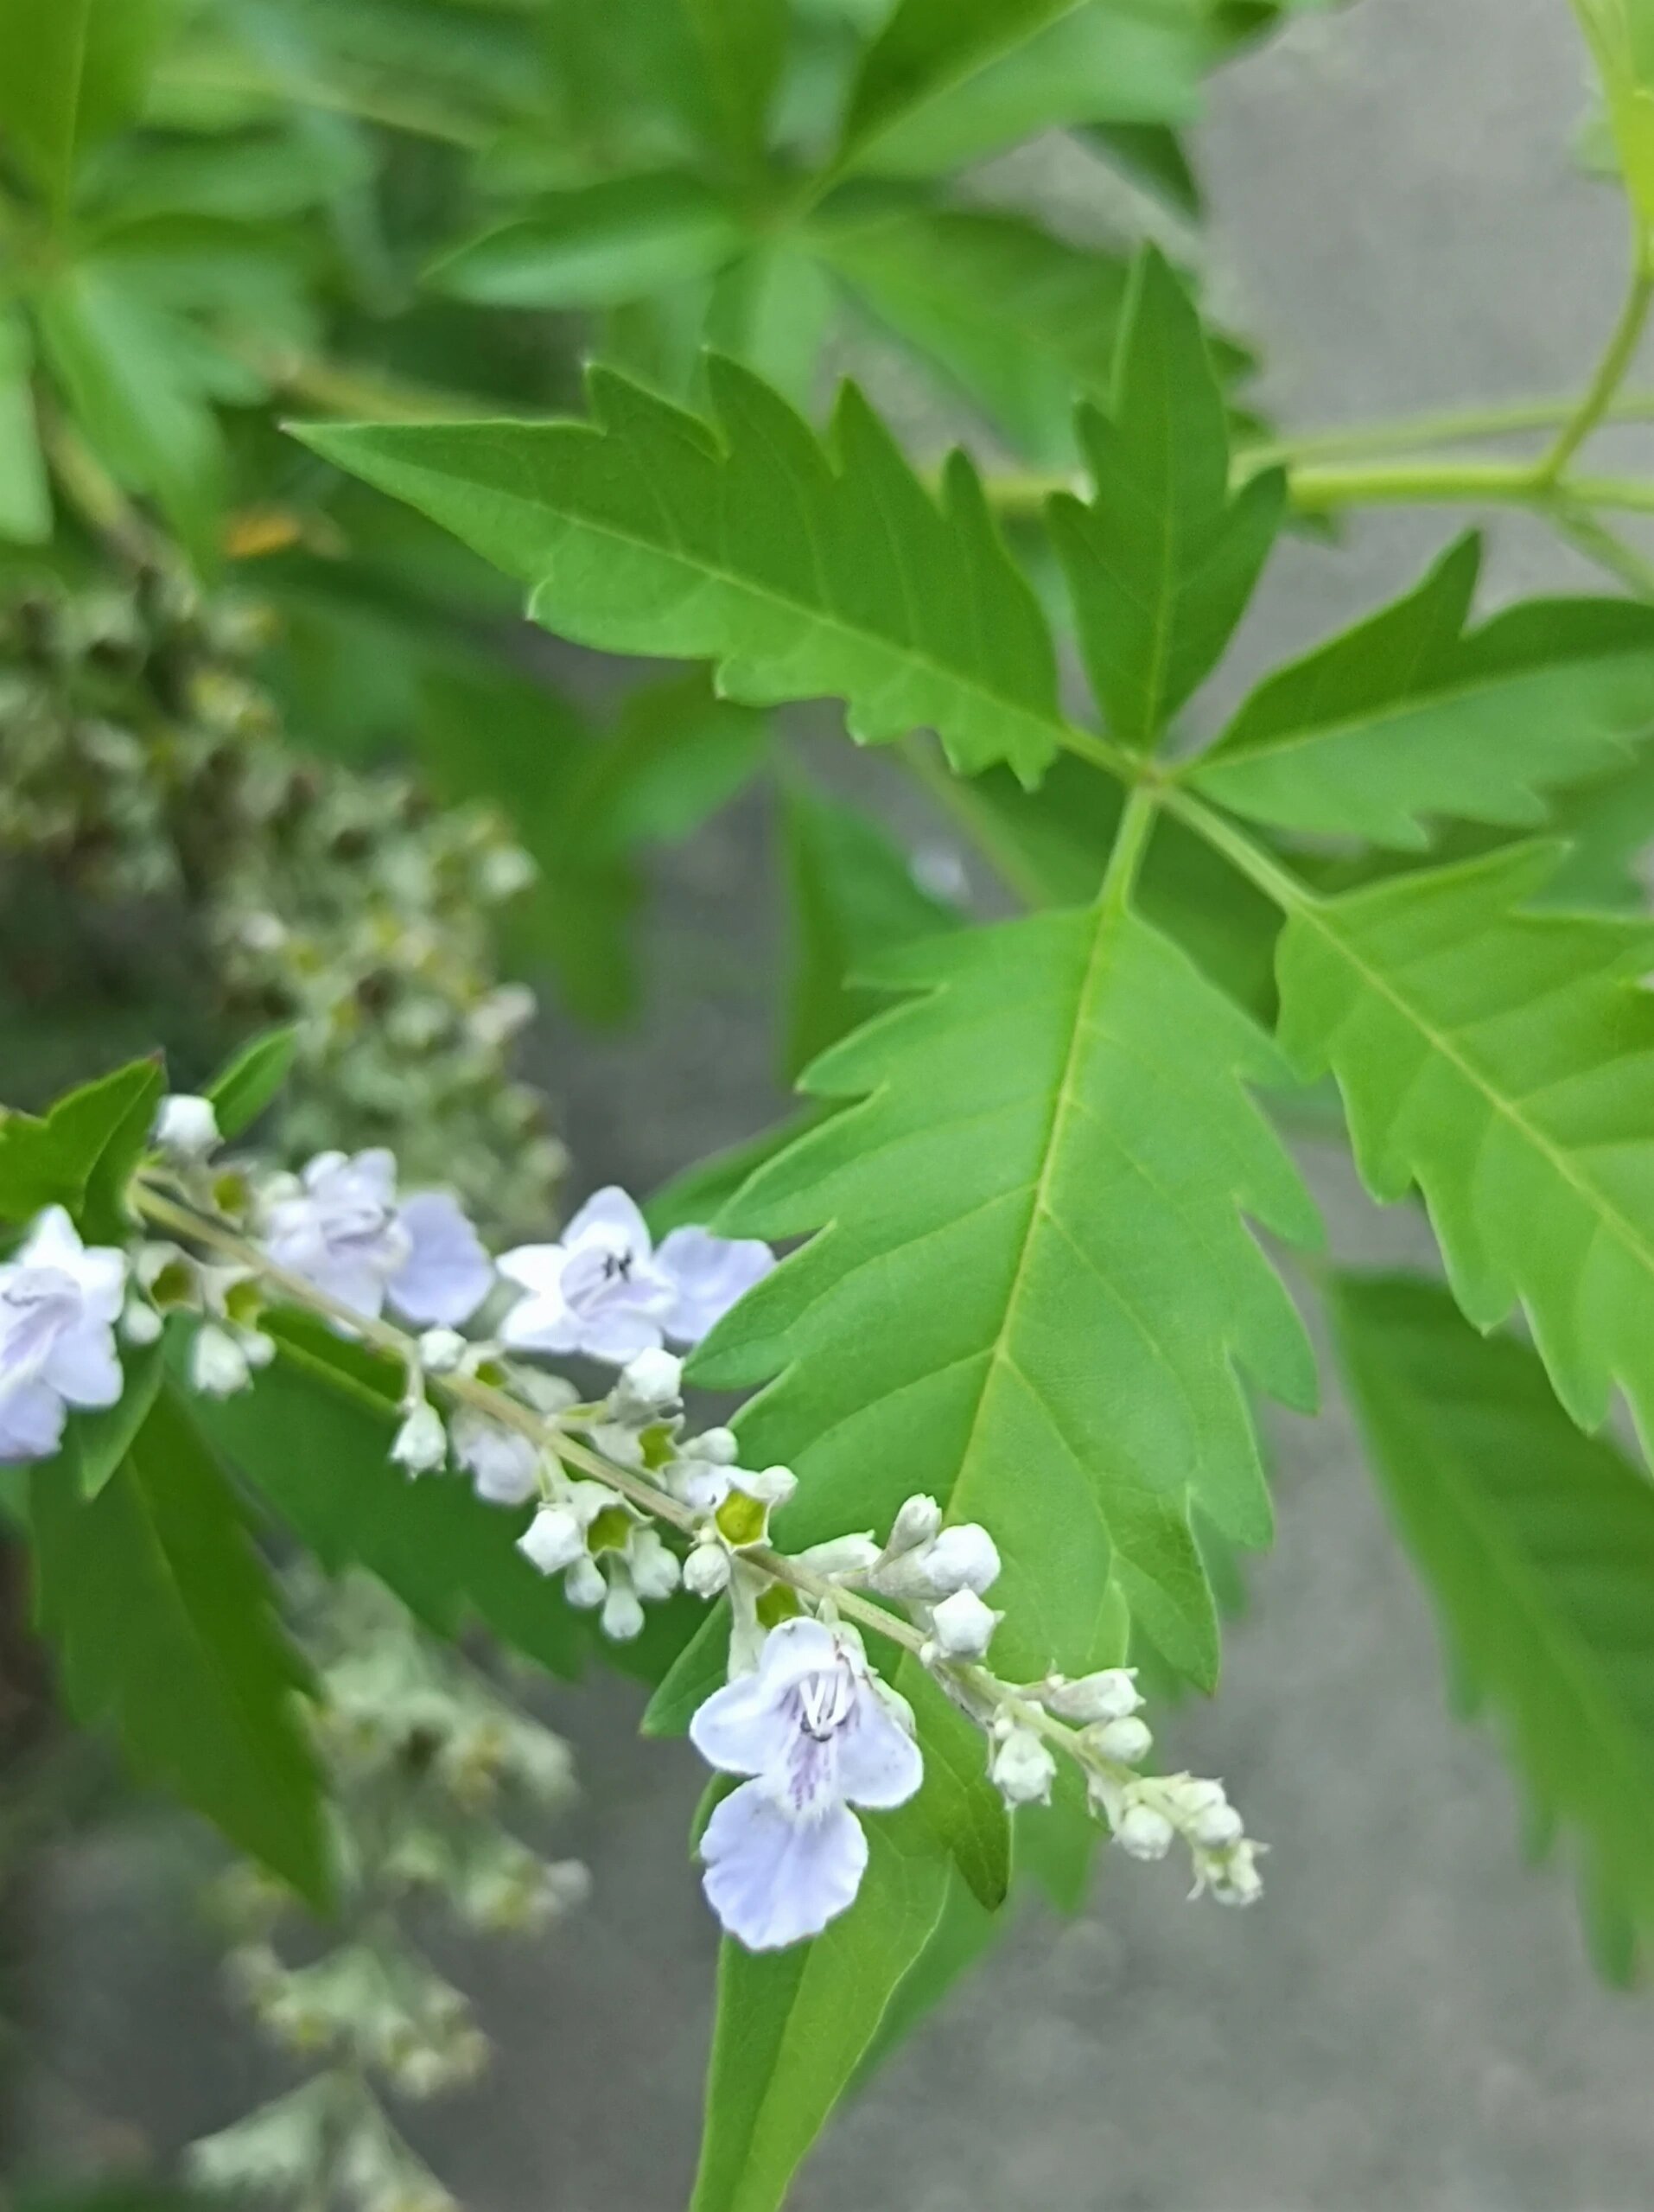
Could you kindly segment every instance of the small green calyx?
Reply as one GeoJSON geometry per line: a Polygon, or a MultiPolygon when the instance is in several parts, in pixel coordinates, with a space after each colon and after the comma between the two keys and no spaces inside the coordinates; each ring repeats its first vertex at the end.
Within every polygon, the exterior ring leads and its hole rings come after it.
{"type": "Polygon", "coordinates": [[[594,1555],[601,1552],[623,1549],[633,1527],[633,1518],[623,1507],[617,1505],[603,1508],[592,1520],[588,1533],[588,1548],[594,1555]]]}
{"type": "Polygon", "coordinates": [[[756,1603],[755,1616],[760,1624],[767,1630],[775,1627],[784,1621],[798,1616],[802,1610],[797,1594],[787,1585],[777,1583],[772,1585],[760,1595],[756,1603]]]}
{"type": "Polygon", "coordinates": [[[714,1518],[719,1532],[732,1547],[738,1549],[762,1541],[766,1533],[768,1508],[764,1503],[737,1488],[732,1488],[717,1508],[714,1518]]]}

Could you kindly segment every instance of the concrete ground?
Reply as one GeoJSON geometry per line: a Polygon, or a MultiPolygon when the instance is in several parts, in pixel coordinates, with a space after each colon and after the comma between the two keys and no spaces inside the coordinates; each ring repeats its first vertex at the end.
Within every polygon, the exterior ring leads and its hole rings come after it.
{"type": "MultiPolygon", "coordinates": [[[[1232,1640],[1221,1699],[1173,1724],[1178,1756],[1221,1772],[1274,1847],[1267,1903],[1245,1916],[1186,1907],[1174,1872],[1110,1865],[1079,1919],[1034,1914],[831,2132],[797,2190],[798,2212],[1631,2212],[1654,2189],[1654,2007],[1604,1992],[1589,1972],[1565,1874],[1522,1864],[1516,1795],[1491,1739],[1448,1718],[1434,1626],[1377,1504],[1336,1398],[1319,1421],[1273,1424],[1282,1533],[1232,1640]]],[[[1212,249],[1223,308],[1267,353],[1269,406],[1301,425],[1568,390],[1584,376],[1619,301],[1623,225],[1613,197],[1573,172],[1568,149],[1583,109],[1581,53],[1564,0],[1367,0],[1316,16],[1221,80],[1198,142],[1216,214],[1212,249]]],[[[499,2056],[488,2081],[421,2130],[443,2173],[476,2212],[676,2212],[692,2170],[715,1943],[684,1856],[684,1833],[699,1777],[680,1747],[640,1746],[625,1732],[637,1701],[616,1686],[549,1703],[578,1749],[587,1798],[569,1841],[594,1866],[595,1898],[547,1950],[476,1959],[477,1987],[499,2056]]],[[[210,1995],[210,1947],[182,1913],[189,1884],[174,1849],[125,1836],[77,1849],[46,1869],[36,1913],[34,2147],[69,2149],[88,2107],[138,2128],[162,2150],[233,2114],[253,2075],[210,1995]]],[[[763,1021],[773,947],[754,921],[758,819],[747,805],[672,861],[655,918],[657,997],[642,1044],[551,1037],[547,1061],[582,1177],[647,1183],[773,1112],[763,1021]]],[[[1239,653],[1253,671],[1406,583],[1454,526],[1444,513],[1363,519],[1339,550],[1294,545],[1275,563],[1239,653]]],[[[1540,531],[1510,518],[1495,525],[1491,596],[1581,584],[1587,574],[1540,531]]],[[[1336,1162],[1315,1167],[1340,1247],[1369,1255],[1413,1248],[1411,1223],[1374,1221],[1336,1162]]]]}

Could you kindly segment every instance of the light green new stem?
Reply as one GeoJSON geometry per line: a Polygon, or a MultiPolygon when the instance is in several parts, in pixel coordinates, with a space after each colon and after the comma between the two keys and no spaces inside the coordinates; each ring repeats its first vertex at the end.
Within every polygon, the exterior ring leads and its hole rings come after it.
{"type": "MultiPolygon", "coordinates": [[[[416,1335],[381,1318],[364,1316],[277,1263],[232,1225],[168,1191],[147,1174],[135,1180],[129,1195],[133,1210],[147,1225],[208,1251],[258,1278],[284,1303],[314,1314],[384,1354],[404,1373],[423,1373],[416,1335]]],[[[453,1400],[528,1438],[538,1450],[606,1485],[650,1516],[692,1538],[703,1517],[634,1469],[620,1467],[576,1438],[560,1418],[546,1416],[493,1384],[459,1373],[426,1373],[426,1384],[453,1400]]],[[[766,1546],[742,1548],[741,1559],[776,1581],[918,1655],[927,1641],[919,1629],[877,1603],[766,1546]]],[[[976,1705],[991,1711],[1005,1710],[1075,1758],[1089,1772],[1099,1772],[1124,1785],[1131,1773],[1081,1744],[1077,1732],[977,1665],[943,1661],[934,1670],[951,1677],[976,1705]]]]}
{"type": "Polygon", "coordinates": [[[1649,240],[1639,222],[1633,239],[1632,278],[1621,313],[1596,369],[1574,414],[1536,465],[1534,482],[1540,488],[1557,486],[1568,461],[1604,418],[1633,359],[1654,300],[1654,266],[1651,266],[1649,240]]]}

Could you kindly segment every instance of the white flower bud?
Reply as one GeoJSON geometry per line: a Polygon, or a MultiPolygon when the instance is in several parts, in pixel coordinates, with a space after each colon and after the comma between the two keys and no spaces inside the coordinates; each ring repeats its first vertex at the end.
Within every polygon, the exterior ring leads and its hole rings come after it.
{"type": "Polygon", "coordinates": [[[1135,1670],[1113,1667],[1070,1680],[1053,1675],[1038,1691],[1040,1701],[1053,1715],[1076,1724],[1102,1724],[1125,1718],[1136,1713],[1144,1703],[1135,1684],[1135,1670]]]}
{"type": "Polygon", "coordinates": [[[631,1425],[644,1425],[678,1408],[681,1394],[682,1361],[668,1352],[659,1348],[642,1351],[627,1364],[610,1394],[609,1406],[615,1420],[631,1425]]]}
{"type": "Polygon", "coordinates": [[[870,1581],[877,1591],[906,1603],[934,1602],[965,1587],[982,1596],[999,1574],[1000,1564],[998,1551],[985,1529],[976,1524],[963,1524],[944,1529],[934,1538],[892,1556],[889,1546],[870,1581]]]}
{"type": "Polygon", "coordinates": [[[898,1512],[893,1522],[886,1550],[887,1557],[894,1558],[933,1541],[941,1526],[941,1509],[935,1498],[918,1494],[907,1500],[898,1512]]]}
{"type": "Polygon", "coordinates": [[[1152,1735],[1146,1724],[1135,1716],[1125,1716],[1086,1731],[1086,1743],[1103,1756],[1127,1766],[1138,1766],[1152,1749],[1152,1735]]]}
{"type": "Polygon", "coordinates": [[[1215,1899],[1220,1903],[1243,1907],[1254,1903],[1262,1893],[1263,1884],[1255,1861],[1258,1846],[1244,1838],[1224,1853],[1208,1861],[1203,1855],[1198,1868],[1215,1899]]]}
{"type": "Polygon", "coordinates": [[[829,1539],[796,1555],[799,1564],[829,1579],[844,1579],[865,1575],[878,1564],[882,1550],[869,1533],[851,1533],[829,1539]]]}
{"type": "Polygon", "coordinates": [[[1241,1841],[1244,1835],[1244,1820],[1237,1810],[1225,1801],[1200,1813],[1189,1825],[1186,1831],[1191,1841],[1201,1849],[1216,1852],[1226,1852],[1241,1841]]]}
{"type": "Polygon", "coordinates": [[[989,1607],[975,1591],[963,1587],[937,1604],[932,1615],[932,1637],[939,1653],[948,1659],[977,1661],[983,1659],[1002,1615],[989,1607]]]}
{"type": "Polygon", "coordinates": [[[692,1596],[709,1603],[723,1592],[730,1579],[729,1555],[722,1543],[714,1538],[697,1541],[690,1552],[683,1566],[683,1585],[692,1596]]]}
{"type": "MultiPolygon", "coordinates": [[[[585,1524],[569,1504],[544,1505],[518,1541],[518,1547],[542,1574],[550,1575],[570,1568],[586,1558],[585,1524]]],[[[565,1590],[571,1603],[582,1603],[565,1584],[565,1590]]],[[[593,1603],[601,1602],[601,1591],[593,1603]]]]}
{"type": "Polygon", "coordinates": [[[964,1588],[982,1596],[998,1577],[1002,1565],[996,1546],[986,1530],[977,1524],[960,1524],[942,1530],[929,1551],[926,1564],[932,1588],[941,1597],[964,1588]]]}
{"type": "Polygon", "coordinates": [[[563,1579],[563,1593],[569,1604],[582,1610],[591,1610],[604,1603],[608,1596],[608,1587],[601,1571],[589,1557],[582,1554],[576,1559],[569,1567],[563,1579]]]}
{"type": "Polygon", "coordinates": [[[1130,1803],[1116,1825],[1114,1839],[1120,1847],[1130,1856],[1142,1861],[1155,1861],[1164,1858],[1174,1839],[1174,1831],[1167,1816],[1144,1802],[1130,1803]]]}
{"type": "Polygon", "coordinates": [[[163,1324],[162,1317],[152,1306],[135,1297],[128,1300],[122,1312],[119,1326],[122,1336],[129,1343],[138,1348],[154,1344],[162,1334],[163,1324]]]}
{"type": "Polygon", "coordinates": [[[640,1633],[645,1622],[644,1608],[627,1571],[618,1565],[612,1568],[608,1593],[602,1605],[599,1623],[604,1634],[614,1641],[630,1641],[640,1633]]]}
{"type": "Polygon", "coordinates": [[[155,1141],[162,1150],[182,1159],[200,1159],[217,1147],[221,1140],[213,1105],[206,1098],[190,1094],[172,1094],[162,1100],[155,1127],[155,1141]]]}
{"type": "Polygon", "coordinates": [[[439,1374],[452,1373],[459,1367],[468,1348],[466,1338],[452,1329],[438,1327],[425,1330],[417,1339],[417,1353],[422,1366],[429,1372],[439,1374]]]}
{"type": "Polygon", "coordinates": [[[737,1472],[733,1478],[733,1485],[771,1510],[776,1510],[788,1503],[798,1488],[798,1477],[788,1467],[775,1465],[756,1472],[737,1472]]]}
{"type": "Polygon", "coordinates": [[[226,1330],[209,1322],[198,1329],[191,1352],[189,1374],[192,1386],[204,1396],[226,1398],[247,1386],[251,1380],[250,1362],[239,1342],[226,1330]]]}
{"type": "Polygon", "coordinates": [[[739,1444],[734,1431],[726,1426],[716,1426],[690,1439],[684,1456],[718,1465],[733,1466],[739,1457],[739,1444]]]}
{"type": "Polygon", "coordinates": [[[627,1564],[633,1585],[640,1599],[648,1603],[660,1603],[671,1597],[678,1586],[681,1578],[680,1562],[653,1528],[641,1527],[633,1533],[627,1550],[627,1564]]]}
{"type": "Polygon", "coordinates": [[[435,1408],[422,1401],[409,1411],[391,1447],[391,1458],[413,1476],[432,1471],[445,1464],[448,1444],[443,1421],[435,1408]]]}
{"type": "Polygon", "coordinates": [[[999,1743],[990,1763],[990,1778],[1011,1807],[1036,1802],[1048,1804],[1056,1764],[1049,1748],[1032,1729],[1015,1724],[999,1743]]]}

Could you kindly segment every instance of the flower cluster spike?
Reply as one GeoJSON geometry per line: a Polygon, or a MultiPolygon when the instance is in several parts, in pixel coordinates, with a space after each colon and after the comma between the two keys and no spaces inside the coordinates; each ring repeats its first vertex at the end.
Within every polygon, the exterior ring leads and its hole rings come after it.
{"type": "Polygon", "coordinates": [[[778,1546],[774,1523],[798,1487],[789,1467],[742,1467],[739,1430],[686,1428],[681,1361],[665,1342],[690,1346],[776,1263],[767,1246],[680,1229],[655,1245],[636,1203],[613,1187],[588,1200],[556,1243],[512,1248],[496,1262],[451,1194],[403,1194],[390,1152],[321,1154],[296,1177],[213,1168],[214,1125],[188,1101],[168,1101],[156,1133],[161,1159],[134,1186],[138,1210],[169,1234],[128,1255],[82,1250],[65,1215],[47,1214],[0,1280],[0,1435],[16,1457],[55,1446],[65,1406],[111,1403],[115,1322],[141,1341],[173,1310],[197,1317],[192,1378],[204,1390],[245,1386],[272,1343],[258,1327],[265,1302],[303,1304],[401,1364],[405,1386],[390,1456],[413,1478],[458,1465],[487,1501],[538,1508],[517,1539],[526,1559],[619,1642],[641,1633],[647,1609],[684,1590],[730,1603],[728,1680],[694,1717],[690,1736],[714,1766],[743,1780],[716,1809],[702,1844],[707,1897],[729,1932],[754,1949],[789,1944],[820,1932],[856,1896],[868,1852],[857,1812],[898,1807],[919,1788],[924,1766],[910,1712],[870,1663],[860,1632],[869,1627],[907,1650],[983,1732],[986,1771],[1009,1808],[1048,1802],[1060,1757],[1078,1764],[1091,1809],[1129,1856],[1157,1859],[1180,1837],[1191,1852],[1197,1890],[1239,1904],[1258,1894],[1257,1851],[1218,1782],[1144,1771],[1153,1745],[1132,1673],[1123,1667],[1017,1686],[990,1671],[1000,1552],[986,1527],[947,1520],[936,1499],[915,1495],[900,1506],[885,1538],[850,1530],[792,1555],[778,1546]],[[537,1362],[550,1354],[605,1361],[620,1371],[601,1398],[537,1362]],[[226,1189],[239,1194],[239,1225],[214,1203],[226,1189]]]}

